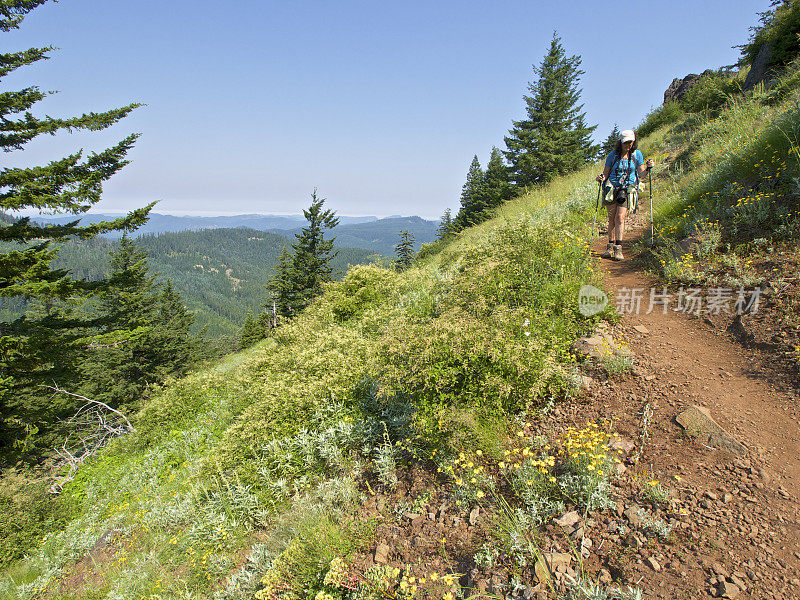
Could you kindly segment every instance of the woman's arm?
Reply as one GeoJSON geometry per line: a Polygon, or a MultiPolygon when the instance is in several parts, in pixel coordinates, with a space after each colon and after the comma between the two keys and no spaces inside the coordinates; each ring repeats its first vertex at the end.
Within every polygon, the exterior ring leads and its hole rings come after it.
{"type": "Polygon", "coordinates": [[[639,176],[643,175],[647,171],[654,166],[655,162],[651,159],[649,159],[645,162],[644,162],[637,167],[637,172],[639,176]]]}

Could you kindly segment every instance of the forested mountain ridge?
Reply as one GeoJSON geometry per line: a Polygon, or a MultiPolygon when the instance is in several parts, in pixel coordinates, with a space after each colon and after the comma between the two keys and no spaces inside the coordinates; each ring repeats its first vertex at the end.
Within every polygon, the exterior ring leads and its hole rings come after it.
{"type": "MultiPolygon", "coordinates": [[[[231,335],[238,332],[249,308],[258,314],[268,298],[264,286],[273,274],[273,269],[284,246],[288,246],[294,241],[293,237],[243,228],[230,229],[215,229],[146,235],[136,239],[136,243],[147,252],[152,271],[173,282],[174,289],[180,293],[186,306],[195,316],[195,331],[206,327],[207,336],[231,335]]],[[[65,245],[59,253],[57,263],[71,269],[88,269],[84,274],[91,278],[107,267],[108,250],[113,243],[96,240],[96,249],[88,253],[81,243],[65,245]]],[[[363,249],[338,247],[339,252],[333,262],[335,278],[341,277],[350,264],[362,264],[382,260],[381,256],[363,249]]]]}
{"type": "MultiPolygon", "coordinates": [[[[427,220],[417,216],[404,217],[395,215],[385,218],[340,216],[340,222],[333,234],[337,239],[337,246],[344,247],[362,248],[390,256],[398,240],[398,233],[407,229],[416,239],[415,249],[418,250],[421,245],[435,240],[438,221],[427,220]]],[[[169,232],[196,231],[207,229],[219,229],[242,228],[273,233],[293,238],[293,234],[298,233],[305,222],[302,215],[244,215],[206,217],[178,216],[150,213],[147,223],[130,234],[133,238],[169,232]]],[[[76,216],[36,216],[34,220],[47,224],[63,224],[76,220],[76,216]]],[[[114,215],[88,214],[80,217],[82,223],[90,224],[110,219],[114,215]]],[[[117,238],[122,235],[118,232],[112,232],[105,237],[117,238]]]]}
{"type": "MultiPolygon", "coordinates": [[[[178,231],[223,228],[235,228],[242,227],[265,231],[273,230],[288,230],[300,227],[305,222],[302,214],[284,215],[262,214],[217,215],[213,216],[174,215],[151,212],[148,221],[138,229],[133,235],[153,234],[178,231]]],[[[67,223],[79,217],[59,215],[55,216],[43,215],[31,217],[35,220],[45,223],[67,223]]],[[[111,219],[118,215],[97,213],[88,213],[80,216],[81,222],[85,224],[89,224],[111,219]]],[[[365,216],[363,217],[342,217],[342,222],[347,224],[366,223],[378,220],[376,216],[365,216]]],[[[121,237],[120,233],[112,233],[109,237],[121,237]]]]}
{"type": "MultiPolygon", "coordinates": [[[[159,274],[159,280],[170,280],[195,318],[194,331],[205,329],[208,337],[238,334],[249,308],[257,315],[268,298],[264,286],[273,275],[273,269],[284,246],[289,247],[295,237],[245,228],[221,228],[145,235],[135,239],[136,244],[147,252],[151,271],[159,274]]],[[[99,236],[90,240],[66,242],[59,250],[54,266],[69,270],[74,277],[95,281],[109,275],[109,252],[119,243],[99,236]]],[[[333,261],[334,277],[339,279],[350,265],[389,260],[379,254],[359,248],[337,246],[339,253],[333,261]]],[[[26,305],[20,300],[5,300],[0,315],[20,314],[26,305]]]]}

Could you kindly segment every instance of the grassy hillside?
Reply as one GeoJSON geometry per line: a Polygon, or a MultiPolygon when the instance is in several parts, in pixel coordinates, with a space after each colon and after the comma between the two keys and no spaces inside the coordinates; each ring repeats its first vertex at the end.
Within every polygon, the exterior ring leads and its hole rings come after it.
{"type": "MultiPolygon", "coordinates": [[[[2,589],[7,597],[29,597],[46,589],[52,597],[65,597],[76,568],[91,579],[95,595],[139,598],[160,594],[238,597],[264,587],[261,579],[296,550],[297,572],[290,575],[298,593],[315,579],[320,564],[371,542],[370,524],[348,523],[344,516],[371,487],[392,488],[402,464],[448,465],[464,451],[500,456],[506,429],[501,415],[528,412],[576,390],[576,372],[569,345],[591,324],[577,313],[576,297],[580,286],[597,281],[586,243],[595,190],[588,170],[510,204],[502,217],[466,233],[432,261],[400,274],[374,265],[356,267],[292,324],[249,351],[228,358],[215,369],[176,382],[135,417],[136,433],[119,440],[99,457],[88,461],[65,487],[53,515],[70,515],[64,526],[36,540],[28,558],[11,566],[2,589]]],[[[35,495],[36,484],[29,483],[16,496],[35,495]]],[[[481,492],[476,486],[463,490],[465,501],[481,492]]]]}
{"type": "MultiPolygon", "coordinates": [[[[349,598],[453,598],[463,593],[457,577],[475,561],[491,562],[494,551],[531,569],[541,561],[537,531],[551,516],[567,509],[599,511],[609,506],[609,485],[616,463],[607,446],[614,433],[608,423],[568,429],[558,440],[531,436],[527,420],[578,391],[582,373],[571,351],[573,341],[600,320],[615,320],[612,307],[590,318],[577,311],[578,289],[601,279],[589,251],[598,166],[592,166],[504,205],[494,218],[437,247],[409,271],[398,273],[373,264],[354,267],[297,319],[251,349],[227,358],[214,368],[170,384],[132,419],[136,429],[84,463],[56,500],[46,497],[45,481],[15,470],[4,474],[3,504],[8,515],[0,555],[6,570],[0,586],[0,598],[248,598],[338,600],[349,598]],[[444,573],[428,565],[383,566],[363,557],[376,546],[377,529],[423,522],[432,492],[446,496],[463,522],[481,505],[494,514],[489,547],[433,540],[444,573]],[[405,489],[403,504],[382,507],[380,498],[405,489]],[[355,510],[372,500],[372,517],[355,519],[355,510]]],[[[770,286],[770,315],[797,330],[797,295],[783,293],[798,281],[785,264],[798,258],[800,155],[800,128],[796,71],[792,65],[775,86],[745,94],[730,91],[737,81],[710,77],[685,102],[657,110],[644,123],[643,153],[660,159],[655,171],[656,245],[648,254],[652,271],[667,282],[686,285],[770,286]]],[[[622,368],[619,356],[601,358],[609,373],[622,368]]],[[[592,596],[579,581],[571,597],[602,597],[602,588],[592,596]]],[[[635,598],[637,591],[629,589],[614,597],[635,598]]]]}

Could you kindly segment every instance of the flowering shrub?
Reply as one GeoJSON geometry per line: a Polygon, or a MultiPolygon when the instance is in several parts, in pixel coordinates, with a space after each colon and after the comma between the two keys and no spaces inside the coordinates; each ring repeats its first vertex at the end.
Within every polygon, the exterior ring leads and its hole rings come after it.
{"type": "Polygon", "coordinates": [[[663,506],[667,506],[669,504],[670,496],[668,491],[657,479],[652,479],[645,482],[641,487],[642,496],[651,503],[663,506]]]}
{"type": "Polygon", "coordinates": [[[528,518],[534,526],[540,526],[562,506],[558,499],[560,495],[555,474],[556,457],[546,439],[538,439],[530,440],[525,437],[525,432],[521,430],[516,433],[513,447],[505,452],[505,460],[498,462],[498,468],[510,482],[514,492],[523,502],[528,518]]]}
{"type": "Polygon", "coordinates": [[[440,597],[444,600],[454,600],[452,590],[457,576],[450,574],[440,576],[436,571],[424,576],[414,576],[410,565],[404,568],[388,565],[373,565],[362,573],[338,556],[331,561],[323,580],[323,588],[314,596],[315,600],[413,600],[425,585],[426,597],[440,597]]]}
{"type": "Polygon", "coordinates": [[[559,482],[563,493],[575,503],[586,507],[590,510],[607,507],[610,503],[608,496],[611,476],[616,463],[621,461],[613,454],[609,447],[610,441],[619,435],[601,431],[596,423],[591,423],[579,431],[571,426],[561,438],[561,455],[565,472],[559,482]]]}
{"type": "Polygon", "coordinates": [[[549,230],[532,228],[524,218],[502,227],[465,253],[453,278],[441,285],[438,313],[424,317],[408,314],[393,321],[378,345],[376,365],[382,369],[382,377],[387,393],[405,393],[421,399],[423,404],[436,403],[458,406],[475,406],[489,410],[515,412],[536,406],[544,396],[563,396],[569,389],[569,367],[574,361],[569,347],[584,326],[577,316],[577,298],[580,287],[593,278],[585,248],[574,240],[553,238],[549,230]]]}
{"type": "Polygon", "coordinates": [[[467,457],[463,451],[449,464],[439,468],[439,472],[449,475],[454,485],[454,493],[457,506],[464,508],[475,502],[482,500],[495,489],[495,482],[491,475],[487,473],[483,461],[483,453],[479,449],[473,457],[467,457]]]}

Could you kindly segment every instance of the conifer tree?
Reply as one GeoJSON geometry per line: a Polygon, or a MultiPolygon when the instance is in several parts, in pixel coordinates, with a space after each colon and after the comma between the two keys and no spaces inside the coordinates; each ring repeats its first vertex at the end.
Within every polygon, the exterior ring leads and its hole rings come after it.
{"type": "Polygon", "coordinates": [[[274,301],[278,315],[285,316],[291,316],[295,301],[294,287],[292,276],[292,256],[284,245],[277,264],[272,268],[275,272],[273,276],[265,286],[268,292],[271,300],[264,305],[265,309],[270,310],[274,301]]]}
{"type": "Polygon", "coordinates": [[[240,348],[247,348],[257,342],[259,338],[257,329],[258,325],[255,317],[252,308],[248,308],[247,315],[240,334],[240,348]]]}
{"type": "Polygon", "coordinates": [[[485,208],[483,191],[484,179],[484,174],[479,162],[477,155],[475,155],[470,165],[465,183],[462,187],[461,200],[461,207],[454,221],[454,227],[455,231],[459,231],[482,220],[481,215],[485,208]]]}
{"type": "Polygon", "coordinates": [[[240,349],[247,348],[266,337],[271,322],[270,315],[265,311],[260,313],[258,317],[255,316],[252,308],[248,308],[247,315],[240,334],[240,349]]]}
{"type": "Polygon", "coordinates": [[[449,236],[453,233],[453,228],[454,226],[451,209],[448,207],[440,219],[439,227],[438,225],[437,230],[437,235],[438,239],[443,239],[449,236]]]}
{"type": "Polygon", "coordinates": [[[485,210],[491,210],[498,207],[513,196],[512,187],[509,181],[508,169],[505,164],[501,151],[496,147],[493,146],[484,176],[483,195],[483,203],[485,206],[485,210]]]}
{"type": "Polygon", "coordinates": [[[403,230],[399,235],[399,242],[395,247],[395,253],[397,257],[395,263],[397,269],[401,271],[410,267],[413,261],[414,251],[414,244],[415,240],[413,234],[409,233],[408,230],[403,230]]]}
{"type": "MultiPolygon", "coordinates": [[[[103,232],[134,228],[145,222],[152,204],[113,221],[80,227],[77,220],[64,225],[42,226],[25,217],[12,223],[0,223],[0,242],[6,243],[0,258],[0,298],[24,297],[38,301],[44,306],[51,307],[66,299],[73,303],[101,288],[103,283],[75,280],[66,271],[50,267],[59,242],[71,237],[86,239],[103,232]]],[[[126,156],[138,135],[130,135],[108,149],[85,156],[79,151],[45,165],[21,168],[5,167],[0,171],[0,211],[39,210],[43,212],[81,214],[100,201],[104,182],[127,164],[126,156]]],[[[46,378],[49,366],[62,362],[63,346],[53,344],[54,339],[77,326],[72,313],[55,312],[49,309],[0,324],[0,417],[15,414],[25,416],[27,394],[46,378]],[[40,365],[38,369],[29,369],[31,364],[40,365]]],[[[19,151],[40,135],[75,130],[102,130],[120,121],[139,105],[134,104],[100,113],[89,112],[78,117],[58,118],[34,115],[31,108],[50,94],[34,86],[19,90],[0,92],[0,149],[6,152],[19,151]]],[[[20,68],[47,58],[54,47],[48,46],[0,53],[0,80],[20,68]]],[[[47,0],[4,0],[0,5],[0,32],[9,32],[19,27],[26,14],[43,4],[47,0]]]]}
{"type": "Polygon", "coordinates": [[[335,228],[339,220],[330,209],[323,209],[325,199],[317,198],[317,190],[313,189],[311,206],[303,211],[308,224],[300,233],[295,235],[297,242],[291,245],[293,252],[290,256],[285,247],[275,268],[276,274],[266,285],[277,305],[280,316],[293,316],[301,311],[317,296],[322,292],[323,284],[331,280],[332,274],[331,262],[338,252],[333,250],[335,238],[325,239],[323,230],[335,228]]]}
{"type": "Polygon", "coordinates": [[[605,157],[613,151],[614,151],[619,140],[620,131],[616,122],[613,128],[606,140],[602,143],[599,155],[601,159],[605,157]]]}
{"type": "Polygon", "coordinates": [[[295,234],[297,242],[293,244],[292,273],[293,287],[295,294],[295,307],[293,312],[299,312],[321,293],[323,284],[330,281],[332,277],[332,260],[339,252],[333,250],[335,238],[324,239],[324,230],[336,227],[339,221],[332,210],[323,208],[325,200],[317,197],[317,189],[312,191],[312,202],[309,208],[303,211],[308,224],[299,234],[295,234]]]}
{"type": "Polygon", "coordinates": [[[146,252],[135,244],[125,232],[119,242],[119,245],[110,252],[110,260],[111,274],[108,288],[101,292],[101,311],[108,323],[130,329],[147,325],[153,322],[156,302],[156,275],[150,273],[146,252]]]}
{"type": "Polygon", "coordinates": [[[182,372],[199,358],[201,351],[198,345],[202,334],[197,339],[191,335],[190,330],[195,320],[194,315],[187,310],[179,293],[174,290],[171,280],[167,279],[162,285],[156,303],[156,316],[155,321],[157,325],[154,341],[157,345],[160,353],[170,361],[169,373],[182,372]]]}
{"type": "Polygon", "coordinates": [[[509,163],[513,181],[519,188],[546,183],[554,178],[576,170],[596,157],[599,148],[592,143],[590,136],[597,126],[587,127],[580,100],[579,78],[585,72],[580,69],[581,59],[576,55],[567,58],[559,36],[554,32],[549,51],[539,66],[532,69],[539,78],[528,86],[530,94],[525,96],[527,119],[513,122],[513,126],[505,140],[508,149],[505,153],[509,163]]]}
{"type": "Polygon", "coordinates": [[[156,283],[156,275],[150,273],[145,252],[124,235],[119,244],[111,253],[111,269],[110,285],[102,292],[98,309],[100,326],[96,334],[84,339],[88,347],[82,366],[83,382],[81,388],[84,395],[114,406],[135,407],[149,385],[163,382],[167,376],[183,372],[194,356],[193,343],[188,334],[193,320],[170,283],[161,286],[156,283]]]}

